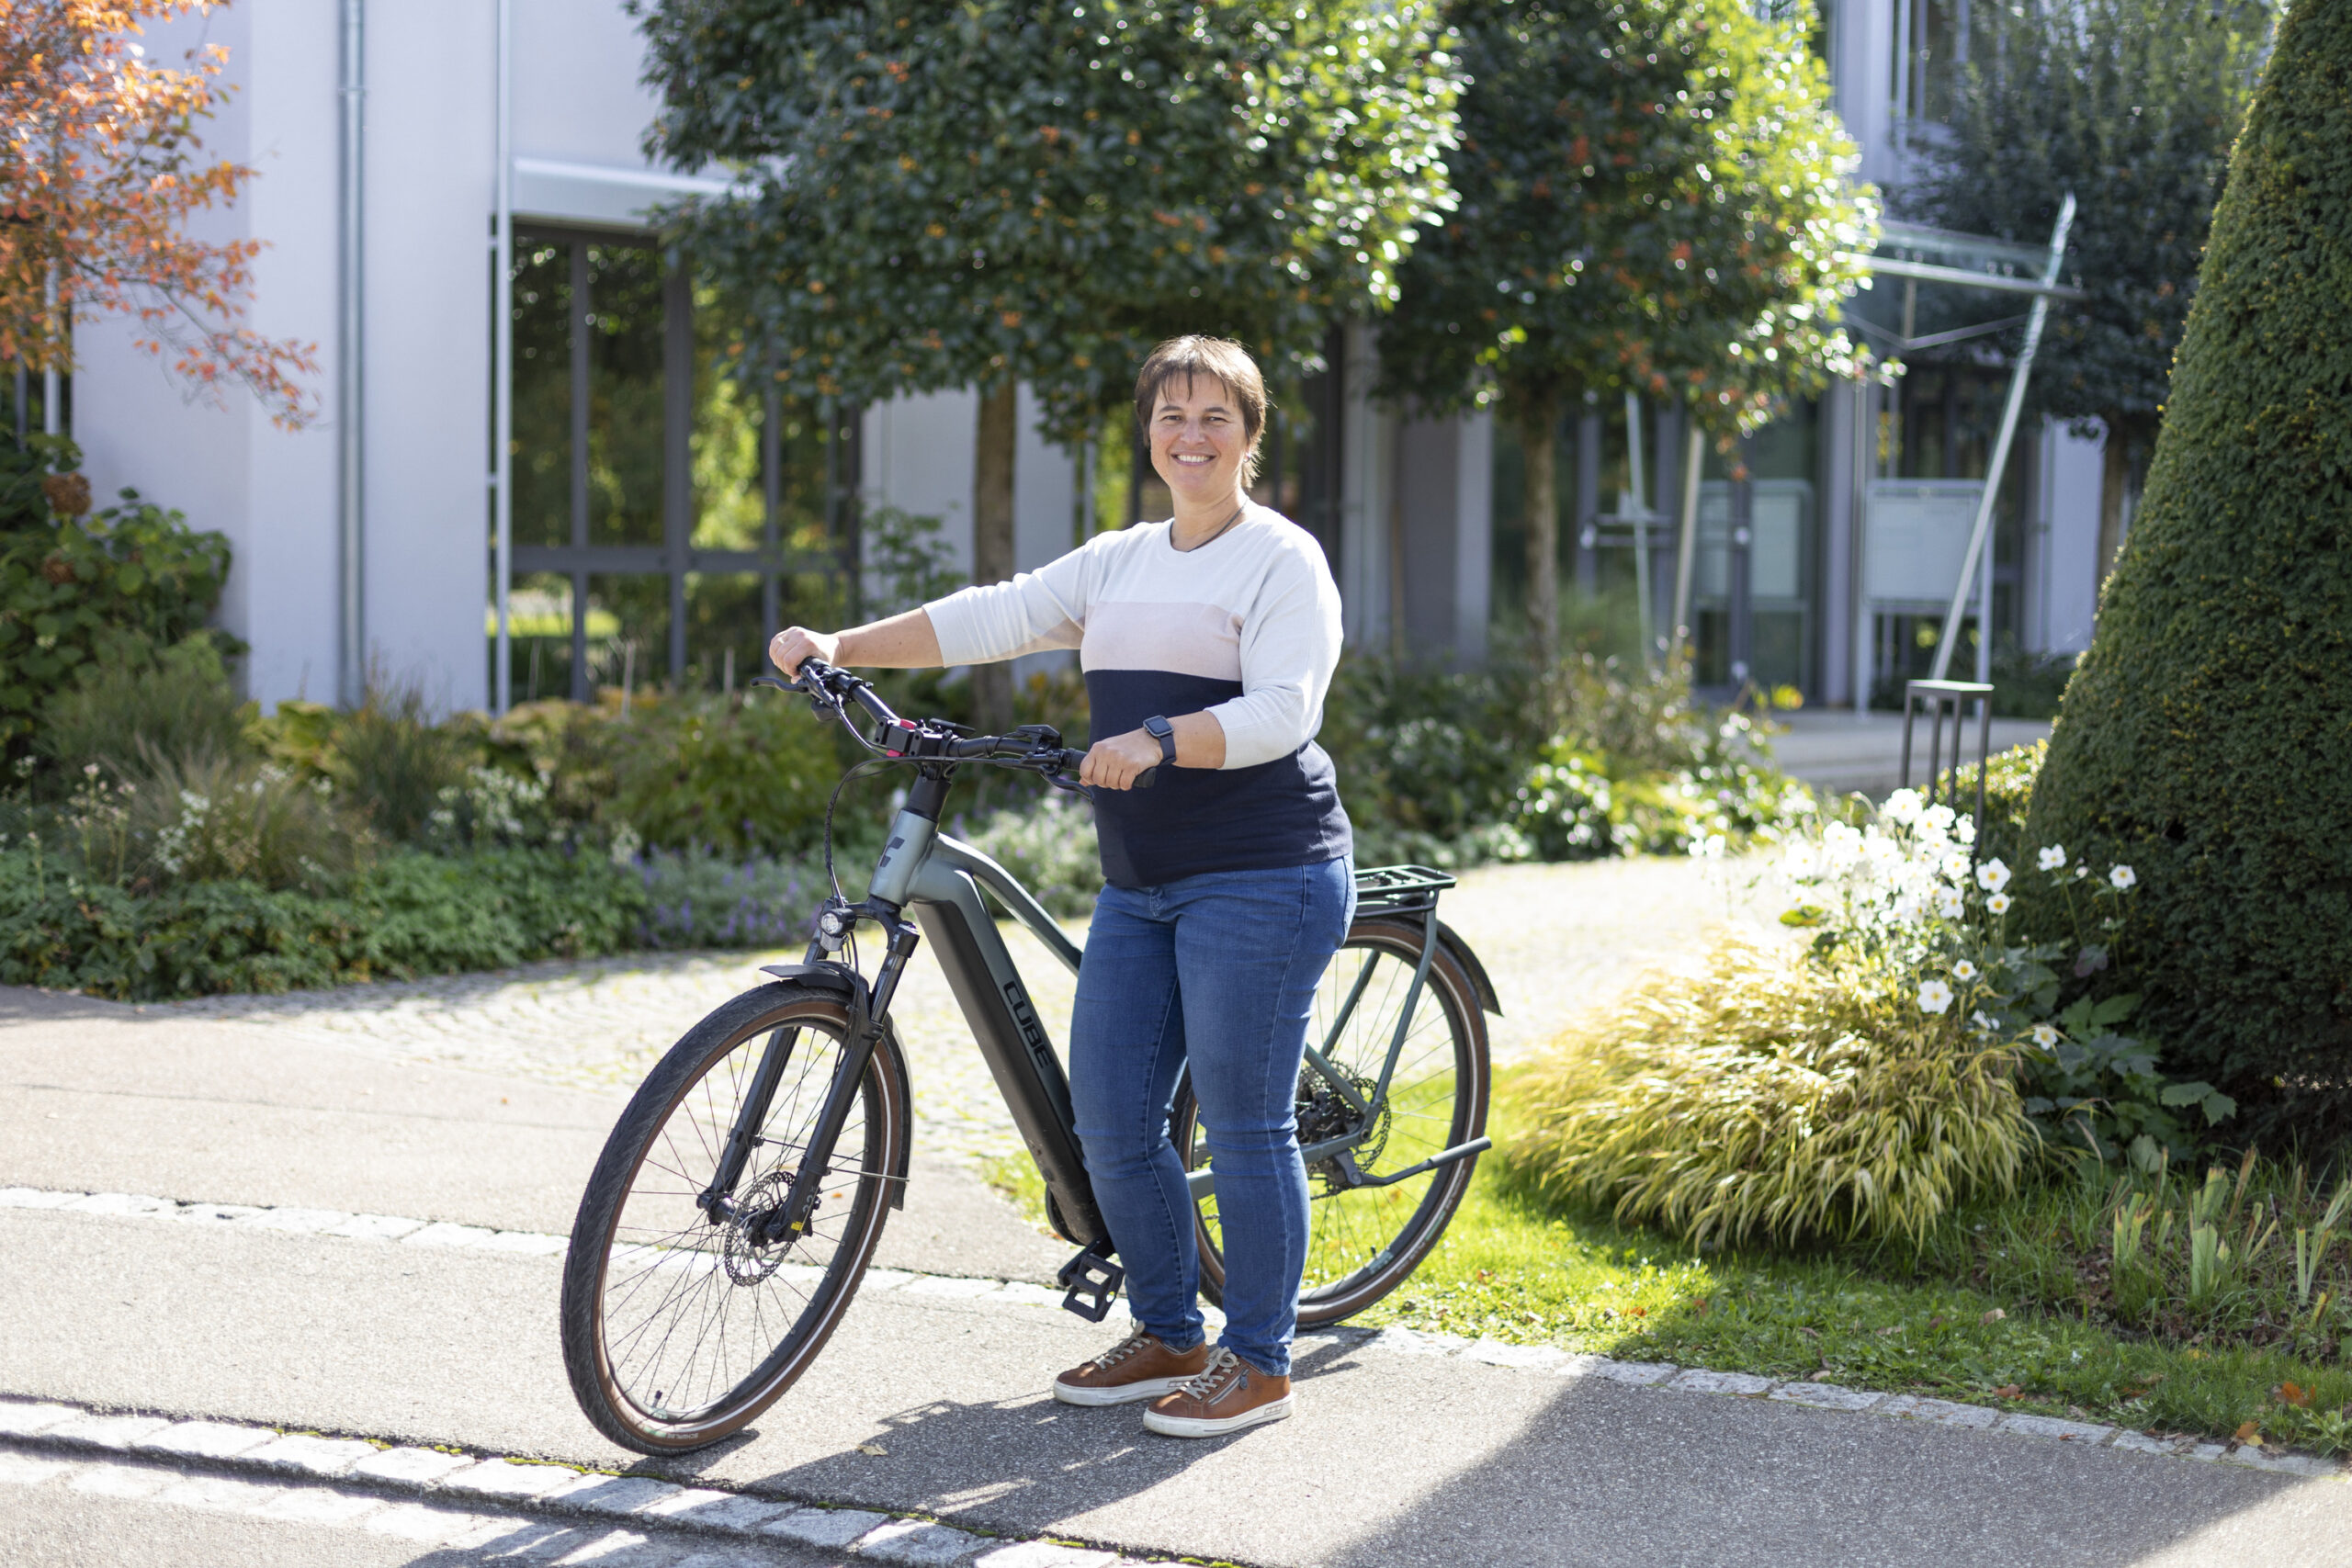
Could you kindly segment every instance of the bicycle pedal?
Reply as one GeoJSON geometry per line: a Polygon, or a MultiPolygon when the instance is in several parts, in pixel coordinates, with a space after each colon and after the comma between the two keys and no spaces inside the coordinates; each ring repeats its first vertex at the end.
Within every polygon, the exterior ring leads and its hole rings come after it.
{"type": "Polygon", "coordinates": [[[1091,1322],[1100,1323],[1107,1316],[1124,1281],[1125,1270],[1112,1258],[1108,1240],[1098,1240],[1083,1248],[1058,1270],[1057,1281],[1068,1290],[1062,1308],[1091,1322]]]}

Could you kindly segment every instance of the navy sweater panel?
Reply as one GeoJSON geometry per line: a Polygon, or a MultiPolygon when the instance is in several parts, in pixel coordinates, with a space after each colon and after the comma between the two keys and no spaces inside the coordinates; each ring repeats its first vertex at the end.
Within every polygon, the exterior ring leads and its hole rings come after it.
{"type": "MultiPolygon", "coordinates": [[[[1154,886],[1212,872],[1285,868],[1323,863],[1352,852],[1351,829],[1338,793],[1334,765],[1312,739],[1286,757],[1238,770],[1160,767],[1149,790],[1098,790],[1093,800],[1104,880],[1125,888],[1154,886]]],[[[1093,735],[1102,737],[1129,733],[1155,714],[1172,717],[1197,712],[1241,694],[1240,682],[1148,670],[1095,670],[1086,672],[1093,735]]]]}

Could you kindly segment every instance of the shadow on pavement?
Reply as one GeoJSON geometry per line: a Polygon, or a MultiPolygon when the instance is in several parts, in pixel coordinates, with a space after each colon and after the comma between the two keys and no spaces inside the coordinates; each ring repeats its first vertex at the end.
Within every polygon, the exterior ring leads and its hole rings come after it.
{"type": "MultiPolygon", "coordinates": [[[[1016,1533],[1035,1533],[1102,1513],[1180,1478],[1203,1462],[1229,1463],[1251,1448],[1266,1449],[1285,1424],[1253,1428],[1221,1438],[1190,1440],[1164,1438],[1143,1428],[1140,1405],[1084,1408],[1062,1404],[1045,1393],[989,1402],[936,1402],[877,1416],[879,1457],[854,1449],[748,1478],[735,1456],[758,1440],[760,1427],[708,1450],[641,1467],[675,1482],[719,1475],[763,1493],[878,1508],[926,1507],[955,1522],[1016,1533]]],[[[1350,1347],[1327,1343],[1303,1349],[1293,1369],[1302,1386],[1349,1360],[1350,1347]]],[[[1128,1536],[1125,1544],[1169,1551],[1193,1550],[1177,1540],[1128,1536]]],[[[789,1419],[789,1400],[762,1419],[766,1427],[789,1419]]]]}
{"type": "Polygon", "coordinates": [[[2087,1565],[2261,1561],[2266,1566],[2342,1562],[2352,1505],[2346,1484],[2002,1434],[1956,1430],[1894,1417],[1819,1411],[1763,1401],[1617,1387],[1589,1380],[1565,1386],[1512,1437],[1320,1561],[1335,1565],[1547,1563],[1655,1568],[1661,1564],[1886,1562],[2087,1565]]]}

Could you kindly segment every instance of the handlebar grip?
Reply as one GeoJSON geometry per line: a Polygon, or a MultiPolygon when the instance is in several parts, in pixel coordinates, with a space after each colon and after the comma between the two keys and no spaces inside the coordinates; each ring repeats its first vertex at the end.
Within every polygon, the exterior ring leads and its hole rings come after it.
{"type": "Polygon", "coordinates": [[[1158,771],[1158,766],[1145,769],[1133,782],[1130,787],[1136,790],[1142,790],[1153,787],[1158,771]]]}

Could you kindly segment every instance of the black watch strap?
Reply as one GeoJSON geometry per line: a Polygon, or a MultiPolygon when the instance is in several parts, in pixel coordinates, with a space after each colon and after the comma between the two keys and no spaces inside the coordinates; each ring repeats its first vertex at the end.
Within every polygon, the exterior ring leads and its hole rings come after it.
{"type": "Polygon", "coordinates": [[[1165,716],[1156,716],[1144,720],[1143,728],[1159,742],[1163,763],[1170,765],[1175,764],[1177,749],[1171,723],[1165,716]]]}

